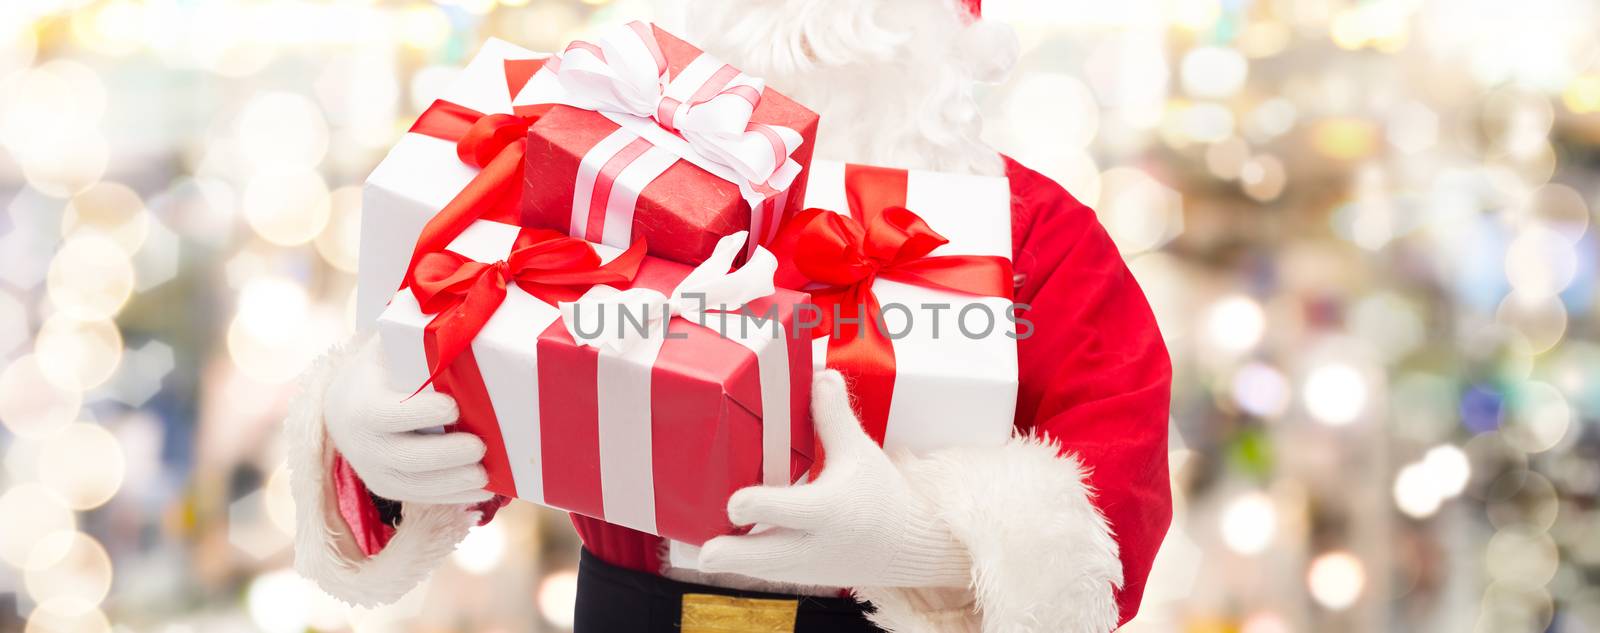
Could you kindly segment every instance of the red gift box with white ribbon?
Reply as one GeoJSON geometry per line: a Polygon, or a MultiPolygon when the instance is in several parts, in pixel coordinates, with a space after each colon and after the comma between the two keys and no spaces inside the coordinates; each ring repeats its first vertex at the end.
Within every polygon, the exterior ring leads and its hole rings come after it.
{"type": "Polygon", "coordinates": [[[642,242],[624,252],[555,233],[479,219],[445,236],[446,248],[416,255],[406,282],[377,321],[393,387],[409,392],[423,385],[455,396],[461,412],[458,428],[480,435],[489,447],[483,462],[489,476],[488,490],[689,543],[737,531],[726,515],[726,501],[735,490],[752,485],[789,485],[809,469],[814,442],[808,408],[812,366],[810,336],[797,321],[798,307],[810,301],[804,293],[772,288],[776,261],[763,248],[735,271],[727,272],[744,245],[743,233],[726,237],[699,268],[644,255],[642,242]]]}
{"type": "Polygon", "coordinates": [[[513,101],[520,108],[548,107],[528,130],[520,223],[567,231],[570,236],[622,248],[638,237],[648,238],[654,255],[686,263],[702,262],[720,237],[743,229],[753,235],[752,245],[770,240],[783,220],[800,209],[819,116],[750,76],[653,25],[635,22],[611,28],[592,42],[576,41],[545,64],[513,101]]]}

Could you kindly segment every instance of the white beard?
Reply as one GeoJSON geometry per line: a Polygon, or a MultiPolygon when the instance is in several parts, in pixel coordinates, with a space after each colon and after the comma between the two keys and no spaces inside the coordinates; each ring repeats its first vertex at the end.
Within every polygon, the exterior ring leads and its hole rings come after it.
{"type": "Polygon", "coordinates": [[[980,138],[982,122],[973,91],[978,78],[993,80],[1016,58],[1016,41],[1008,29],[984,21],[968,27],[950,0],[664,0],[685,11],[686,38],[816,111],[821,116],[816,157],[872,165],[994,175],[1003,174],[1003,161],[980,138]]]}

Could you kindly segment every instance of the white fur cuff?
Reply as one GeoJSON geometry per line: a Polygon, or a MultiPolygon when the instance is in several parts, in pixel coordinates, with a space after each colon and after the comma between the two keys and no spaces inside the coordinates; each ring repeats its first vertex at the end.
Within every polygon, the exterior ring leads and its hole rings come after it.
{"type": "Polygon", "coordinates": [[[296,513],[295,568],[336,598],[358,606],[375,606],[396,601],[437,568],[479,519],[479,514],[466,505],[437,505],[403,504],[402,521],[385,549],[371,557],[364,556],[339,514],[330,473],[334,452],[326,440],[322,412],[326,388],[343,364],[353,361],[362,345],[370,343],[358,337],[355,341],[334,349],[316,362],[302,377],[302,390],[291,405],[285,424],[289,445],[289,465],[296,513]]]}
{"type": "Polygon", "coordinates": [[[1084,481],[1083,467],[1074,456],[1060,454],[1055,444],[1031,437],[1018,437],[1001,447],[951,449],[901,463],[902,470],[915,489],[934,501],[957,540],[966,546],[973,561],[973,588],[965,591],[864,587],[855,593],[875,606],[874,622],[892,633],[1106,633],[1116,628],[1119,615],[1114,593],[1123,583],[1117,543],[1084,481]]]}

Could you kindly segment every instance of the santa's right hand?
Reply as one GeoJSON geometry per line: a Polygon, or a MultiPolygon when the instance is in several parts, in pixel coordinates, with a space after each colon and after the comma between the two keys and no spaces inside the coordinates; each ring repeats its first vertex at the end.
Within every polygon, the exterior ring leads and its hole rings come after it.
{"type": "Polygon", "coordinates": [[[483,489],[487,482],[486,472],[480,464],[487,448],[481,439],[467,432],[438,433],[436,429],[456,422],[459,412],[452,397],[429,390],[413,396],[390,389],[385,382],[381,351],[375,338],[366,341],[361,350],[337,372],[324,397],[324,419],[329,438],[373,494],[396,501],[439,504],[476,503],[490,499],[493,495],[483,489]]]}

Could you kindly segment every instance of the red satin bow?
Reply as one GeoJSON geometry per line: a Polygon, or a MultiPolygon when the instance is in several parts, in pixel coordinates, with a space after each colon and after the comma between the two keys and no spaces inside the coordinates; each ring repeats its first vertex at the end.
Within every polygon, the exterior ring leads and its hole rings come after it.
{"type": "MultiPolygon", "coordinates": [[[[770,247],[780,262],[775,282],[784,287],[806,290],[822,313],[822,324],[812,332],[818,337],[830,335],[826,364],[851,377],[866,432],[881,445],[885,433],[896,370],[894,348],[882,322],[882,309],[872,286],[878,278],[924,287],[976,295],[1012,298],[1012,263],[1003,257],[962,255],[928,256],[948,241],[905,206],[907,174],[901,170],[848,165],[845,173],[850,216],[819,209],[808,209],[787,221],[770,247]]],[[[917,319],[919,306],[907,306],[917,319]]]]}
{"type": "Polygon", "coordinates": [[[604,264],[589,243],[548,229],[525,229],[520,232],[512,250],[506,259],[491,264],[472,260],[448,250],[423,254],[412,273],[412,290],[425,314],[436,315],[424,329],[424,344],[432,351],[429,384],[458,356],[465,351],[505,299],[509,282],[549,304],[575,300],[591,287],[598,284],[625,284],[633,279],[647,250],[645,241],[641,239],[612,261],[604,264]]]}
{"type": "MultiPolygon", "coordinates": [[[[462,162],[479,169],[479,173],[438,213],[426,224],[417,241],[402,288],[413,285],[413,274],[425,254],[444,251],[452,241],[474,221],[485,218],[514,224],[517,219],[517,204],[521,190],[520,173],[525,152],[527,129],[549,109],[548,105],[517,107],[515,114],[500,113],[486,114],[446,100],[435,100],[408,131],[457,143],[457,156],[462,162]]],[[[513,98],[547,60],[541,59],[527,60],[507,60],[504,65],[508,94],[513,98]]]]}

